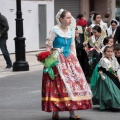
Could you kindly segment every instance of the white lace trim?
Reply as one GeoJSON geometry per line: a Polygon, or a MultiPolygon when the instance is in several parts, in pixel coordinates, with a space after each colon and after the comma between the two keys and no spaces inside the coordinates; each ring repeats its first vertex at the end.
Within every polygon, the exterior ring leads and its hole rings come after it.
{"type": "Polygon", "coordinates": [[[106,58],[105,57],[101,58],[100,62],[100,66],[101,66],[107,70],[108,72],[109,68],[111,68],[112,67],[114,71],[118,71],[118,70],[120,67],[115,57],[113,55],[112,60],[109,60],[106,58]]]}
{"type": "Polygon", "coordinates": [[[59,36],[67,39],[68,38],[72,38],[72,42],[71,45],[74,45],[74,38],[75,32],[68,27],[68,31],[67,32],[63,32],[57,24],[56,27],[55,25],[51,31],[50,31],[48,36],[47,39],[46,44],[50,46],[54,45],[53,44],[53,40],[54,42],[55,36],[56,38],[58,34],[59,36]]]}
{"type": "Polygon", "coordinates": [[[53,27],[53,31],[58,35],[62,37],[68,38],[72,38],[73,32],[68,26],[68,31],[64,32],[61,28],[60,30],[60,26],[57,25],[53,27]]]}

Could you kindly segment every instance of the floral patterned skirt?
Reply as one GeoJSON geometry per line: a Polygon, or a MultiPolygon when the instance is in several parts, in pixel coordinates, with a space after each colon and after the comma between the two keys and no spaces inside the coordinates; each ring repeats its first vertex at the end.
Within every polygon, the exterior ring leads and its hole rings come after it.
{"type": "Polygon", "coordinates": [[[84,74],[82,70],[76,57],[72,54],[70,54],[66,59],[61,53],[59,56],[59,62],[60,60],[59,67],[53,67],[54,74],[56,75],[55,80],[51,80],[48,74],[49,73],[43,73],[42,90],[42,110],[47,112],[58,111],[66,111],[79,110],[90,109],[92,106],[91,97],[92,95],[88,84],[84,76],[84,74]],[[68,90],[68,87],[72,93],[73,91],[73,94],[74,98],[78,98],[74,100],[70,97],[68,90]]]}

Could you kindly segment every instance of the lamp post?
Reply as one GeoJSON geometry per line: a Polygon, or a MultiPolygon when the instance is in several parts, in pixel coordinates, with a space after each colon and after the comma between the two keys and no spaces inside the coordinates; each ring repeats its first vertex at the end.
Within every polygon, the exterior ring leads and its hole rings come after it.
{"type": "Polygon", "coordinates": [[[17,8],[16,17],[17,17],[16,20],[16,37],[14,38],[15,42],[15,56],[16,60],[13,64],[13,71],[27,71],[29,70],[29,66],[27,60],[26,62],[25,51],[25,38],[23,36],[23,22],[21,8],[21,0],[16,0],[16,4],[17,8]]]}

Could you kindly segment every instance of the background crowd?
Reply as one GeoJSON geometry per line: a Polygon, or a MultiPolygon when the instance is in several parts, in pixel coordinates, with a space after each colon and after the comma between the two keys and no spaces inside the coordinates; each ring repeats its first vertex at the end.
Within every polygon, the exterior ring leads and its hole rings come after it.
{"type": "Polygon", "coordinates": [[[120,91],[120,27],[119,22],[115,19],[111,19],[109,13],[106,13],[102,20],[102,18],[100,14],[95,12],[96,11],[92,11],[91,13],[90,11],[90,17],[87,21],[81,13],[77,17],[76,32],[76,36],[75,40],[76,46],[77,57],[82,68],[87,78],[88,83],[90,83],[91,89],[93,94],[93,98],[92,99],[94,105],[99,104],[101,110],[104,109],[116,108],[120,107],[120,95],[119,97],[120,91]]]}

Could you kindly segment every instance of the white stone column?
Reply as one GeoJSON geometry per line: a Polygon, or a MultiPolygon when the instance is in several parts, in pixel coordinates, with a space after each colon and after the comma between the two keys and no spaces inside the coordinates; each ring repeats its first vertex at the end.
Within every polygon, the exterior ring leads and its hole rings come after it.
{"type": "Polygon", "coordinates": [[[116,0],[109,0],[111,4],[111,19],[114,19],[115,18],[115,14],[116,4],[116,0]]]}

